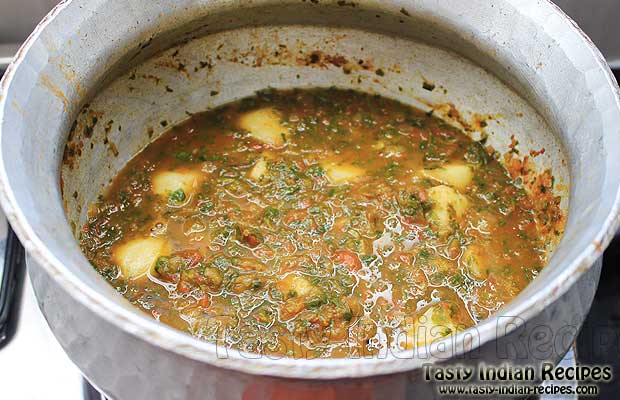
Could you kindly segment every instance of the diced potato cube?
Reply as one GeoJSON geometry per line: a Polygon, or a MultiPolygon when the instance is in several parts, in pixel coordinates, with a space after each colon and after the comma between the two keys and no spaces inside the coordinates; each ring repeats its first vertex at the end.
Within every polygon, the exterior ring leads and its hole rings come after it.
{"type": "Polygon", "coordinates": [[[239,294],[245,291],[250,290],[254,290],[258,289],[262,287],[264,283],[262,278],[255,274],[247,274],[245,275],[240,275],[235,278],[231,287],[231,290],[235,293],[239,294]]]}
{"type": "Polygon", "coordinates": [[[268,169],[267,161],[263,158],[259,158],[250,171],[249,174],[250,179],[251,179],[255,181],[260,181],[263,176],[264,176],[268,169]]]}
{"type": "Polygon", "coordinates": [[[148,237],[146,238],[137,238],[121,244],[113,250],[113,259],[120,267],[123,277],[127,279],[135,279],[140,277],[152,270],[159,256],[164,255],[169,252],[169,245],[165,239],[156,237],[148,237]]]}
{"type": "MultiPolygon", "coordinates": [[[[457,262],[447,259],[443,256],[435,253],[427,260],[428,264],[434,268],[440,273],[453,273],[458,272],[458,267],[457,262]]],[[[418,251],[418,258],[420,257],[418,251]]]]}
{"type": "Polygon", "coordinates": [[[327,177],[330,182],[334,184],[338,184],[347,182],[351,182],[357,179],[365,174],[365,172],[362,168],[349,164],[323,163],[321,165],[325,171],[327,177]]]}
{"type": "Polygon", "coordinates": [[[416,347],[422,347],[442,338],[453,334],[457,332],[457,325],[450,316],[449,304],[445,303],[441,303],[429,307],[423,314],[412,322],[408,321],[403,329],[405,336],[399,344],[406,349],[412,349],[416,347]]]}
{"type": "Polygon", "coordinates": [[[473,178],[473,172],[471,166],[460,164],[449,164],[439,168],[431,169],[424,169],[423,172],[424,176],[440,182],[440,183],[450,185],[460,190],[466,188],[471,182],[473,178]]]}
{"type": "Polygon", "coordinates": [[[382,141],[378,141],[372,145],[370,146],[374,149],[377,150],[381,150],[385,147],[385,143],[382,141]]]}
{"type": "Polygon", "coordinates": [[[261,142],[275,146],[282,146],[288,133],[288,129],[282,125],[279,113],[273,108],[267,107],[245,113],[239,119],[238,123],[240,128],[249,132],[255,138],[261,142]]]}
{"type": "Polygon", "coordinates": [[[279,281],[276,285],[282,294],[285,300],[290,298],[297,297],[304,297],[313,293],[315,288],[315,286],[307,279],[305,277],[293,274],[289,274],[283,279],[279,281]]]}
{"type": "Polygon", "coordinates": [[[184,170],[178,170],[176,171],[164,171],[155,174],[152,179],[152,188],[154,193],[162,196],[167,197],[172,193],[180,189],[187,195],[193,193],[198,186],[200,181],[201,175],[198,171],[184,170]]]}
{"type": "Polygon", "coordinates": [[[470,245],[466,247],[461,258],[463,264],[471,273],[475,277],[481,279],[488,277],[489,271],[489,267],[488,263],[489,255],[485,254],[485,250],[483,246],[478,245],[474,244],[470,244],[470,245]]]}
{"type": "Polygon", "coordinates": [[[428,197],[432,202],[432,208],[429,217],[440,226],[444,230],[450,228],[450,222],[452,218],[460,218],[465,212],[469,206],[469,202],[467,198],[449,186],[440,185],[431,188],[427,190],[428,197]]]}
{"type": "Polygon", "coordinates": [[[210,267],[206,267],[203,273],[204,278],[210,288],[214,289],[218,289],[221,285],[223,280],[221,272],[218,269],[210,267]]]}
{"type": "Polygon", "coordinates": [[[302,276],[293,274],[290,274],[276,284],[277,289],[282,293],[282,297],[284,301],[280,309],[281,317],[286,320],[290,319],[307,308],[307,301],[308,305],[313,299],[321,293],[320,289],[315,286],[306,278],[302,276]]]}
{"type": "Polygon", "coordinates": [[[285,321],[290,319],[294,317],[305,309],[306,309],[305,299],[300,297],[296,297],[294,298],[290,298],[284,302],[280,309],[280,317],[285,321]]]}

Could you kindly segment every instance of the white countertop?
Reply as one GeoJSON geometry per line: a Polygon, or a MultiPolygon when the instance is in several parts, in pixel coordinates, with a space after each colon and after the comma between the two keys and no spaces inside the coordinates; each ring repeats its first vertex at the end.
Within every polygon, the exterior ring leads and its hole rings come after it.
{"type": "Polygon", "coordinates": [[[22,303],[16,332],[14,337],[4,348],[0,349],[0,397],[4,400],[74,400],[82,399],[82,379],[79,371],[66,355],[48,327],[38,307],[30,281],[26,277],[22,295],[22,303]]]}

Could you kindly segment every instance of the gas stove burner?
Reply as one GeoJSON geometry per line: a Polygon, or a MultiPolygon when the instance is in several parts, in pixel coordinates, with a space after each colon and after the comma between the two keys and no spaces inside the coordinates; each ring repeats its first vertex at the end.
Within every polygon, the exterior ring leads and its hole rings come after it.
{"type": "Polygon", "coordinates": [[[15,333],[16,329],[19,311],[17,300],[21,292],[21,286],[23,269],[24,250],[16,236],[6,221],[2,220],[0,223],[0,350],[9,343],[15,333]]]}
{"type": "Polygon", "coordinates": [[[85,379],[82,380],[83,394],[83,400],[108,400],[107,398],[96,389],[85,379]]]}

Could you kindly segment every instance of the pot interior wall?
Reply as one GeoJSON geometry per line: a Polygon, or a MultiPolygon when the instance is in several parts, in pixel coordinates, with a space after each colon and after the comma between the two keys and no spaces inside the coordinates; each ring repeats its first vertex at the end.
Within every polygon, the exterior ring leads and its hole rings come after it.
{"type": "Polygon", "coordinates": [[[569,183],[567,163],[558,139],[536,110],[493,75],[456,54],[410,40],[357,30],[297,25],[289,26],[244,28],[207,35],[173,47],[130,69],[95,95],[82,110],[72,128],[62,168],[63,193],[69,220],[77,236],[87,217],[87,204],[91,204],[122,166],[149,142],[168,129],[191,115],[246,96],[267,88],[320,87],[333,86],[380,94],[436,113],[452,123],[463,128],[476,139],[488,134],[488,143],[501,153],[509,151],[513,135],[519,140],[519,150],[525,155],[545,149],[544,153],[532,159],[539,170],[552,169],[556,178],[556,191],[563,197],[566,209],[569,183]],[[432,84],[433,90],[423,88],[432,84]]]}
{"type": "Polygon", "coordinates": [[[75,297],[85,293],[107,307],[125,308],[128,318],[147,320],[93,271],[77,246],[74,234],[84,221],[87,206],[128,159],[164,130],[163,121],[170,125],[187,118],[186,112],[200,111],[267,87],[342,86],[381,94],[424,108],[447,102],[453,103],[469,122],[476,121],[476,114],[493,116],[486,129],[495,148],[505,152],[513,134],[519,139],[524,153],[544,147],[546,152],[535,160],[539,167],[552,169],[570,212],[564,237],[549,265],[518,299],[540,296],[551,282],[568,278],[564,272],[596,238],[614,207],[619,178],[613,174],[620,166],[620,162],[608,156],[608,149],[620,148],[620,126],[616,125],[617,101],[609,88],[609,79],[585,40],[544,1],[536,10],[504,0],[489,8],[487,0],[476,0],[465,5],[459,0],[409,2],[346,2],[256,1],[242,9],[243,2],[217,0],[203,3],[191,0],[159,1],[92,0],[85,4],[70,2],[60,5],[62,11],[41,31],[40,36],[20,58],[21,66],[8,83],[1,124],[2,160],[12,192],[6,196],[20,209],[8,210],[9,217],[23,222],[17,229],[28,250],[43,258],[53,257],[61,261],[48,269],[58,281],[73,285],[75,297]],[[346,75],[335,55],[357,64],[363,59],[371,68],[356,68],[346,75]],[[68,132],[73,162],[62,164],[68,132]],[[309,55],[320,49],[322,64],[308,63],[309,55]],[[432,93],[421,88],[425,79],[436,84],[432,93]],[[58,181],[62,167],[64,198],[58,181]],[[74,130],[70,128],[83,109],[74,130]]]}

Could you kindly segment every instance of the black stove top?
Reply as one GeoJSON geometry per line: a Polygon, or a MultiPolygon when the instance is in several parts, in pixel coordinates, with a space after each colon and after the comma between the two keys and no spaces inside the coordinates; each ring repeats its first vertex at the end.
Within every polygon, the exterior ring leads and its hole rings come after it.
{"type": "MultiPolygon", "coordinates": [[[[615,375],[620,374],[620,289],[620,241],[619,234],[604,254],[602,274],[596,295],[590,312],[577,339],[577,361],[584,364],[595,364],[612,365],[615,375]]],[[[600,399],[620,399],[620,380],[616,379],[612,383],[600,385],[600,399]]]]}
{"type": "MultiPolygon", "coordinates": [[[[604,254],[602,272],[597,292],[591,310],[586,319],[577,340],[577,361],[586,364],[599,364],[612,365],[616,377],[620,372],[620,244],[620,231],[604,254]]],[[[620,399],[620,379],[615,379],[612,383],[600,386],[601,391],[599,399],[620,399]]],[[[615,70],[616,79],[620,80],[620,70],[615,70]]]]}

